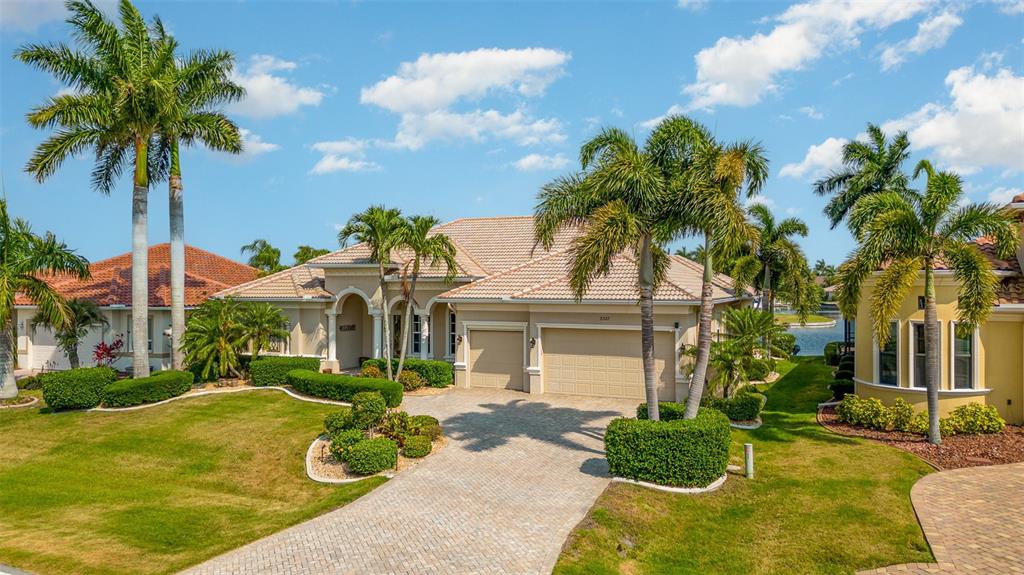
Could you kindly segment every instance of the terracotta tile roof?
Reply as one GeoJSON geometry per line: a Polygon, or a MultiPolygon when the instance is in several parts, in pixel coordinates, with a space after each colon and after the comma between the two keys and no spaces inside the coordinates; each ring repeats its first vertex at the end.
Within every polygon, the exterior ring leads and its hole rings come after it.
{"type": "Polygon", "coordinates": [[[1017,277],[1003,278],[997,291],[997,305],[1016,304],[1024,304],[1024,277],[1018,276],[1017,277]]]}
{"type": "MultiPolygon", "coordinates": [[[[99,305],[131,305],[131,252],[89,264],[92,278],[83,280],[67,276],[52,277],[48,280],[54,288],[66,298],[79,298],[93,301],[99,305]]],[[[257,274],[257,270],[248,266],[192,246],[185,246],[186,275],[185,282],[185,305],[190,306],[198,305],[215,293],[235,285],[252,280],[257,274]]],[[[148,254],[149,280],[149,307],[170,307],[170,247],[168,243],[150,246],[148,254]]],[[[16,305],[32,305],[31,300],[20,293],[16,299],[16,305]]]]}
{"type": "Polygon", "coordinates": [[[214,295],[218,297],[230,296],[242,300],[305,299],[332,299],[333,295],[324,288],[324,270],[320,268],[313,268],[300,265],[239,285],[229,288],[214,295]]]}

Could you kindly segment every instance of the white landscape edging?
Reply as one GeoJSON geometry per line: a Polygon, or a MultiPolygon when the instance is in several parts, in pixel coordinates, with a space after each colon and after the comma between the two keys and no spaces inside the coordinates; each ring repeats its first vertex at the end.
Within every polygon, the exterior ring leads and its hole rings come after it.
{"type": "Polygon", "coordinates": [[[762,425],[762,421],[759,417],[754,424],[747,424],[735,423],[730,421],[730,427],[735,429],[744,430],[754,430],[759,429],[762,425]]]}
{"type": "Polygon", "coordinates": [[[827,401],[818,404],[817,406],[819,410],[820,409],[827,407],[832,407],[840,405],[843,402],[839,401],[827,401]]]}
{"type": "Polygon", "coordinates": [[[301,395],[296,393],[289,389],[278,386],[246,386],[231,388],[210,390],[188,393],[157,402],[142,404],[135,406],[114,408],[110,407],[96,407],[85,411],[112,412],[133,411],[158,406],[182,399],[247,391],[272,390],[282,391],[293,398],[302,401],[331,405],[350,406],[350,403],[301,395]]]}
{"type": "Polygon", "coordinates": [[[666,486],[644,481],[634,480],[615,476],[611,477],[613,482],[627,483],[665,492],[681,494],[699,494],[712,492],[720,488],[727,480],[728,474],[723,475],[705,487],[690,488],[666,486]]]}
{"type": "Polygon", "coordinates": [[[10,409],[30,407],[39,404],[39,398],[33,396],[29,402],[19,404],[0,406],[0,409],[10,409]]]}
{"type": "Polygon", "coordinates": [[[393,472],[387,471],[372,475],[362,477],[343,479],[332,478],[320,475],[314,468],[312,461],[315,456],[314,449],[319,441],[326,439],[326,435],[321,435],[314,439],[307,450],[305,461],[305,466],[307,477],[312,480],[319,483],[334,484],[343,484],[354,483],[378,475],[391,479],[394,475],[393,472]]]}

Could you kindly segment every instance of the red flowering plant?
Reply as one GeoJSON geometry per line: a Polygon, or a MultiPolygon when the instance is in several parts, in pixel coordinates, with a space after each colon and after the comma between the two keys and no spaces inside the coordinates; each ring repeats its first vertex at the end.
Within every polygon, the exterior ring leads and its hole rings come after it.
{"type": "Polygon", "coordinates": [[[110,343],[102,341],[95,345],[93,352],[93,360],[97,366],[102,366],[111,367],[124,345],[123,339],[119,336],[110,343]]]}

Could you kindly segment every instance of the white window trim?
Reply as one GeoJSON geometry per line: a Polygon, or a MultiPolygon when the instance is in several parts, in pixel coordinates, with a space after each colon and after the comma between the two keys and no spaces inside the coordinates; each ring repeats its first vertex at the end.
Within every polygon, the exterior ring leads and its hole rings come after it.
{"type": "Polygon", "coordinates": [[[878,385],[887,388],[899,388],[901,367],[899,363],[899,350],[901,346],[902,332],[902,326],[900,320],[892,320],[890,324],[894,323],[897,325],[896,334],[896,351],[895,355],[897,360],[896,373],[896,384],[884,384],[880,382],[880,349],[878,343],[877,335],[872,335],[873,359],[873,381],[878,385]]]}
{"type": "MultiPolygon", "coordinates": [[[[916,339],[914,331],[914,325],[925,325],[924,320],[908,320],[908,335],[909,339],[908,346],[908,356],[909,378],[907,388],[912,389],[928,389],[925,387],[914,385],[915,381],[914,377],[916,366],[916,339]]],[[[942,388],[942,372],[941,374],[942,365],[941,356],[938,363],[939,375],[939,387],[942,388]]],[[[942,322],[938,320],[939,328],[939,348],[941,353],[942,322]]]]}
{"type": "Polygon", "coordinates": [[[412,323],[410,332],[412,353],[419,354],[423,345],[422,338],[422,323],[420,314],[415,314],[414,312],[412,319],[412,323]]]}
{"type": "Polygon", "coordinates": [[[457,317],[455,312],[448,309],[445,324],[446,322],[446,334],[447,338],[445,342],[446,350],[445,358],[450,360],[455,357],[457,346],[457,317]],[[454,318],[456,321],[452,322],[454,318]]]}
{"type": "Polygon", "coordinates": [[[955,388],[955,363],[956,359],[955,352],[956,330],[957,320],[950,320],[949,325],[949,383],[948,387],[950,390],[969,391],[979,389],[978,364],[978,356],[979,328],[976,326],[971,336],[971,388],[955,388]]]}

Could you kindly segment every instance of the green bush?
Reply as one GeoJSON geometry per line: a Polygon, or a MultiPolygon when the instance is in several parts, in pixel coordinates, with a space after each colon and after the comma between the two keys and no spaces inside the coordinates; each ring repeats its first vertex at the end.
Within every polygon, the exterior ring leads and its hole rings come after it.
{"type": "MultiPolygon", "coordinates": [[[[909,432],[923,435],[927,435],[929,428],[929,414],[927,410],[915,414],[908,427],[909,432]]],[[[956,430],[954,427],[950,418],[946,417],[939,420],[939,427],[940,435],[944,437],[952,436],[956,434],[956,430]]]]}
{"type": "Polygon", "coordinates": [[[329,450],[332,456],[337,462],[346,462],[349,454],[354,446],[365,439],[365,432],[357,429],[346,429],[330,435],[331,442],[329,446],[329,450]]]}
{"type": "Polygon", "coordinates": [[[837,369],[839,371],[845,370],[850,371],[855,371],[855,361],[853,357],[849,356],[843,356],[840,360],[838,364],[837,369]]]}
{"type": "MultiPolygon", "coordinates": [[[[406,358],[402,371],[408,370],[418,373],[429,386],[441,388],[451,385],[454,381],[454,370],[453,365],[445,361],[435,360],[423,360],[415,358],[406,358]]],[[[386,360],[382,358],[370,359],[363,362],[362,367],[372,366],[376,367],[382,372],[386,372],[386,360]]],[[[392,368],[393,372],[397,371],[398,359],[392,359],[392,368]]]]}
{"type": "Polygon", "coordinates": [[[897,398],[892,406],[888,407],[888,414],[887,418],[892,429],[896,431],[905,432],[909,430],[911,421],[914,415],[913,407],[902,398],[897,398]]]}
{"type": "Polygon", "coordinates": [[[165,370],[154,373],[148,377],[120,380],[107,386],[102,395],[102,403],[108,407],[125,407],[161,401],[184,394],[192,388],[195,375],[190,371],[165,370]]]}
{"type": "Polygon", "coordinates": [[[346,457],[349,468],[352,472],[361,475],[371,475],[396,466],[397,462],[398,448],[395,442],[383,437],[361,440],[351,447],[346,457]]]}
{"type": "Polygon", "coordinates": [[[334,435],[340,432],[354,427],[351,410],[346,408],[331,413],[326,416],[324,420],[324,426],[325,432],[329,435],[334,435]]]}
{"type": "Polygon", "coordinates": [[[836,412],[840,421],[854,425],[859,425],[880,430],[887,430],[892,422],[889,411],[878,398],[862,398],[853,394],[848,394],[836,408],[836,412]]]}
{"type": "Polygon", "coordinates": [[[403,411],[392,411],[385,415],[376,430],[382,435],[396,442],[400,447],[403,446],[410,429],[410,422],[408,414],[403,411]]]}
{"type": "Polygon", "coordinates": [[[758,418],[767,398],[762,394],[755,391],[737,393],[733,398],[720,398],[709,396],[704,396],[701,402],[703,406],[722,412],[732,421],[752,421],[758,418]]]}
{"type": "MultiPolygon", "coordinates": [[[[670,421],[683,419],[685,410],[685,404],[672,402],[658,402],[660,421],[670,421]]],[[[637,407],[636,414],[637,419],[648,420],[647,403],[642,403],[637,407]]]]}
{"type": "Polygon", "coordinates": [[[854,378],[854,374],[853,370],[849,369],[838,369],[835,374],[834,378],[837,380],[851,380],[854,378]]]}
{"type": "Polygon", "coordinates": [[[356,393],[367,391],[377,391],[383,396],[388,407],[396,407],[401,404],[403,391],[401,384],[392,381],[339,374],[324,374],[304,369],[296,369],[287,373],[286,379],[287,383],[300,393],[317,397],[349,402],[356,393]]]}
{"type": "Polygon", "coordinates": [[[431,439],[424,435],[413,435],[406,438],[403,449],[403,453],[406,457],[415,458],[424,457],[430,453],[432,448],[431,439]]]}
{"type": "Polygon", "coordinates": [[[780,349],[784,351],[789,355],[795,355],[800,350],[796,344],[796,337],[793,333],[785,332],[774,336],[773,344],[777,345],[780,349]]]}
{"type": "Polygon", "coordinates": [[[830,366],[838,366],[839,358],[841,348],[845,343],[841,341],[833,341],[827,343],[824,348],[824,356],[826,364],[830,366]]]}
{"type": "Polygon", "coordinates": [[[42,384],[42,380],[41,376],[38,375],[34,376],[25,376],[15,382],[19,390],[30,390],[39,388],[42,384]]]}
{"type": "Polygon", "coordinates": [[[426,381],[417,373],[411,370],[404,369],[398,378],[398,382],[402,385],[404,391],[414,391],[423,387],[426,381]]]}
{"type": "Polygon", "coordinates": [[[209,373],[206,377],[203,376],[204,364],[196,362],[188,365],[186,369],[194,375],[194,383],[206,383],[216,381],[219,377],[219,369],[218,365],[215,361],[209,373]]]}
{"type": "Polygon", "coordinates": [[[442,434],[442,428],[438,421],[435,417],[428,415],[415,415],[409,417],[409,433],[412,435],[424,435],[429,437],[431,441],[437,440],[442,434]]]}
{"type": "Polygon", "coordinates": [[[758,381],[764,381],[768,376],[771,373],[772,367],[767,361],[761,360],[753,360],[748,367],[746,375],[749,380],[758,381]]]}
{"type": "Polygon", "coordinates": [[[366,378],[385,379],[385,375],[377,366],[373,365],[367,365],[361,368],[360,376],[366,378]]]}
{"type": "Polygon", "coordinates": [[[104,388],[116,381],[117,375],[116,371],[108,367],[94,367],[92,368],[79,368],[65,371],[46,373],[41,376],[44,400],[51,409],[55,410],[92,408],[100,404],[104,388]]]}
{"type": "Polygon", "coordinates": [[[249,363],[249,371],[252,384],[256,386],[281,386],[287,382],[287,374],[293,370],[300,369],[318,372],[320,365],[320,360],[316,358],[276,356],[266,356],[249,363]]]}
{"type": "Polygon", "coordinates": [[[355,394],[352,398],[352,406],[351,413],[353,426],[362,430],[367,430],[377,426],[384,418],[387,411],[387,407],[383,396],[378,392],[361,392],[355,394]]]}
{"type": "Polygon", "coordinates": [[[828,386],[832,392],[833,399],[837,401],[841,401],[848,395],[854,394],[855,390],[854,382],[850,380],[837,380],[828,386]]]}
{"type": "Polygon", "coordinates": [[[726,473],[731,438],[728,418],[715,410],[701,409],[694,420],[654,421],[622,418],[613,420],[608,426],[604,439],[606,455],[611,473],[616,476],[664,485],[684,487],[705,487],[726,473]]]}
{"type": "Polygon", "coordinates": [[[994,406],[973,402],[958,407],[951,411],[948,418],[955,433],[960,434],[983,434],[1000,433],[1007,425],[994,406]]]}

